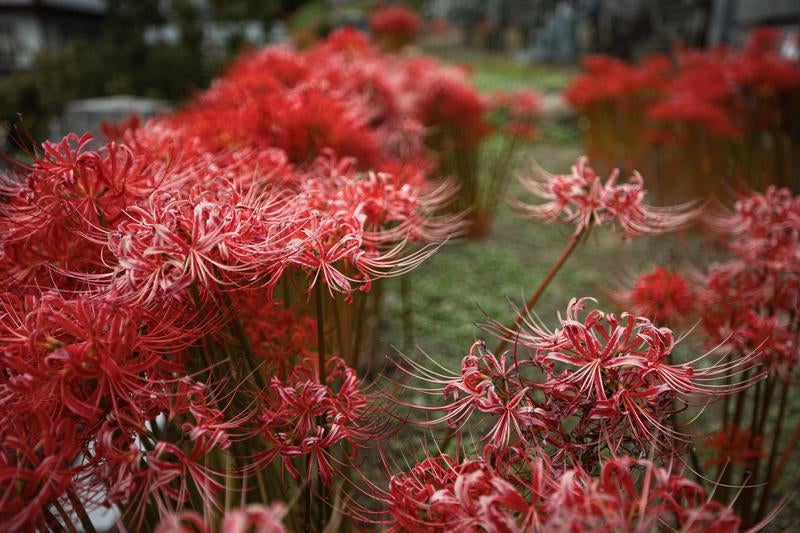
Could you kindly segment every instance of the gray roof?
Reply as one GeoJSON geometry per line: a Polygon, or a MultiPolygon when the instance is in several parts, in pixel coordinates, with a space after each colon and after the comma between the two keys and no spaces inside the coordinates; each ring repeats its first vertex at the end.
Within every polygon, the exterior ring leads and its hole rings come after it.
{"type": "Polygon", "coordinates": [[[151,114],[163,111],[169,110],[170,106],[170,102],[164,100],[133,96],[131,95],[115,95],[78,100],[73,100],[66,105],[66,113],[128,113],[151,114]]]}

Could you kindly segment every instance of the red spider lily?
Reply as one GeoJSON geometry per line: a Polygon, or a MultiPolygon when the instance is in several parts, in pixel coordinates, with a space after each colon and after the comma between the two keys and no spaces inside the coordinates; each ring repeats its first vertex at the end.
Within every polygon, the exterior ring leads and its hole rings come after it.
{"type": "Polygon", "coordinates": [[[783,188],[769,187],[765,193],[754,192],[741,196],[736,203],[733,212],[708,215],[707,219],[711,226],[719,232],[730,236],[730,247],[737,255],[750,264],[764,267],[774,272],[782,271],[796,273],[800,270],[798,247],[800,240],[800,197],[794,195],[790,190],[783,188]]]}
{"type": "Polygon", "coordinates": [[[785,378],[796,362],[794,324],[800,294],[797,289],[800,284],[797,252],[800,235],[798,199],[787,190],[770,187],[765,194],[755,193],[740,197],[732,213],[708,215],[711,226],[729,237],[729,247],[738,256],[737,260],[712,267],[702,281],[703,285],[699,293],[703,306],[702,323],[712,342],[725,342],[741,353],[757,348],[762,353],[767,366],[785,378]]]}
{"type": "Polygon", "coordinates": [[[386,498],[393,523],[392,531],[444,531],[459,527],[492,531],[580,531],[584,530],[645,532],[663,526],[689,531],[709,530],[723,532],[739,531],[740,521],[730,509],[710,500],[701,486],[646,460],[615,458],[603,462],[596,477],[581,468],[558,470],[531,465],[530,478],[502,474],[484,460],[465,460],[459,464],[447,455],[427,458],[406,472],[392,476],[386,498]]]}
{"type": "Polygon", "coordinates": [[[211,188],[194,188],[190,190],[152,196],[145,207],[132,207],[126,213],[129,219],[121,223],[116,231],[108,233],[108,247],[117,264],[112,287],[116,297],[147,305],[159,299],[181,297],[185,290],[194,284],[215,293],[226,287],[237,287],[259,283],[267,285],[274,282],[281,266],[275,260],[285,254],[277,245],[288,236],[268,227],[273,219],[279,216],[278,199],[239,195],[232,188],[218,186],[211,188]]]}
{"type": "Polygon", "coordinates": [[[585,530],[646,532],[664,526],[685,531],[735,532],[739,530],[740,521],[729,508],[709,500],[701,486],[667,470],[654,466],[650,461],[617,458],[605,462],[597,478],[588,475],[582,470],[565,472],[561,477],[558,490],[550,497],[549,515],[544,530],[554,527],[560,530],[585,530]]]}
{"type": "Polygon", "coordinates": [[[397,403],[428,412],[442,412],[442,416],[418,423],[427,426],[448,425],[460,434],[469,421],[471,429],[481,428],[481,442],[499,454],[510,446],[546,445],[555,447],[553,457],[561,461],[587,460],[592,449],[608,447],[614,454],[623,446],[644,450],[653,446],[667,454],[674,454],[676,442],[689,441],[689,436],[679,431],[673,418],[684,406],[703,406],[714,399],[742,392],[765,375],[759,372],[735,382],[732,378],[756,366],[761,356],[757,353],[729,361],[721,360],[706,368],[698,365],[708,354],[682,365],[668,362],[675,344],[670,329],[656,327],[648,319],[624,313],[620,317],[594,309],[581,319],[580,314],[586,299],[572,299],[559,328],[551,331],[529,318],[524,321],[520,331],[511,331],[494,321],[487,326],[489,330],[530,351],[530,355],[509,362],[507,353],[498,357],[486,351],[483,342],[477,342],[463,360],[460,374],[451,374],[443,368],[431,370],[407,358],[398,366],[405,373],[426,383],[428,387],[403,386],[411,390],[446,397],[445,405],[425,406],[393,399],[397,403]],[[543,379],[534,379],[530,367],[538,370],[543,379]]]}
{"type": "Polygon", "coordinates": [[[260,430],[273,448],[257,457],[255,466],[261,468],[280,455],[283,470],[297,479],[301,476],[293,461],[302,456],[308,456],[306,478],[311,480],[312,468],[315,464],[324,485],[329,486],[333,480],[333,447],[344,442],[357,449],[370,437],[370,429],[366,419],[368,397],[361,389],[361,384],[354,372],[339,357],[327,360],[328,371],[326,384],[322,385],[314,379],[315,373],[312,360],[306,359],[303,365],[297,367],[285,384],[275,376],[271,379],[268,392],[264,397],[265,407],[260,417],[260,430]]]}
{"type": "MultiPolygon", "coordinates": [[[[16,284],[34,281],[47,287],[54,272],[72,271],[94,273],[103,270],[98,242],[82,237],[82,233],[95,233],[95,228],[111,228],[120,222],[125,207],[139,202],[171,177],[181,173],[168,173],[163,165],[139,158],[127,147],[110,143],[95,151],[86,148],[91,139],[89,134],[79,138],[72,133],[57,143],[44,142],[41,153],[33,154],[33,164],[14,163],[16,175],[2,177],[0,191],[10,198],[0,206],[0,233],[3,237],[2,269],[8,275],[4,283],[16,284]]],[[[64,289],[68,282],[58,279],[64,289]]]]}
{"type": "Polygon", "coordinates": [[[523,319],[520,331],[511,331],[495,321],[487,325],[488,330],[520,347],[532,350],[530,362],[546,374],[546,382],[533,384],[521,383],[549,393],[551,405],[541,407],[552,413],[580,413],[584,425],[590,420],[600,421],[600,434],[606,433],[609,446],[614,449],[614,440],[630,433],[637,440],[659,444],[660,433],[682,441],[687,437],[664,423],[674,412],[673,401],[689,404],[702,404],[712,399],[740,392],[764,376],[760,373],[736,383],[725,380],[756,365],[759,357],[758,352],[730,362],[720,361],[709,367],[699,368],[695,366],[706,354],[686,364],[671,364],[667,361],[674,347],[673,335],[669,329],[656,327],[649,319],[624,313],[620,317],[594,309],[582,319],[579,315],[587,299],[573,299],[567,307],[566,318],[560,320],[560,327],[551,331],[530,317],[523,319]]]}
{"type": "MultiPolygon", "coordinates": [[[[730,111],[722,106],[705,100],[701,96],[691,92],[675,94],[667,100],[653,105],[648,111],[648,118],[658,122],[670,123],[681,122],[698,125],[713,135],[725,138],[735,138],[741,133],[736,125],[730,120],[730,111]]],[[[669,141],[673,139],[668,135],[660,137],[654,134],[653,140],[669,141]]]]}
{"type": "Polygon", "coordinates": [[[37,301],[29,297],[25,303],[12,299],[5,302],[2,320],[2,358],[7,371],[2,381],[3,404],[23,411],[57,400],[60,407],[90,422],[109,412],[115,412],[119,418],[141,412],[141,397],[149,395],[147,382],[183,369],[180,353],[198,337],[198,331],[176,325],[177,315],[160,317],[132,308],[85,299],[68,300],[52,295],[37,301]]]}
{"type": "Polygon", "coordinates": [[[423,424],[435,426],[444,423],[458,431],[468,422],[474,413],[482,413],[495,421],[492,429],[486,432],[484,439],[495,449],[507,448],[513,434],[523,441],[530,428],[549,429],[548,413],[543,409],[535,406],[527,396],[531,387],[523,385],[517,362],[508,364],[506,353],[499,358],[486,350],[484,341],[476,341],[470,349],[470,354],[462,359],[460,375],[445,374],[440,371],[429,370],[409,359],[404,359],[407,366],[399,365],[401,371],[437,387],[421,389],[407,387],[415,391],[422,391],[428,394],[441,394],[446,398],[453,397],[453,402],[441,407],[428,407],[413,405],[416,409],[446,412],[442,416],[423,424]]]}
{"type": "Polygon", "coordinates": [[[25,412],[25,416],[6,417],[0,427],[0,527],[5,530],[21,530],[25,528],[35,528],[48,529],[44,511],[77,483],[74,478],[81,469],[73,462],[83,449],[83,440],[76,430],[80,427],[76,422],[65,417],[56,419],[42,407],[25,412]]]}
{"type": "Polygon", "coordinates": [[[734,94],[727,80],[724,64],[715,53],[706,54],[695,51],[684,51],[680,56],[681,68],[677,76],[672,79],[666,89],[664,99],[654,104],[648,111],[648,117],[657,121],[696,124],[713,135],[725,137],[736,137],[739,133],[739,128],[731,119],[731,110],[734,94]]]}
{"type": "Polygon", "coordinates": [[[410,473],[395,474],[389,482],[388,497],[393,524],[392,531],[448,531],[454,528],[481,529],[500,532],[520,531],[524,526],[529,506],[526,500],[518,490],[483,461],[466,461],[458,465],[447,454],[439,457],[429,458],[415,466],[410,473]]]}
{"type": "Polygon", "coordinates": [[[284,377],[296,362],[311,357],[316,346],[316,321],[309,317],[300,315],[294,310],[282,309],[272,302],[263,291],[243,291],[236,294],[238,314],[244,323],[248,336],[252,343],[255,357],[268,361],[270,368],[275,368],[278,376],[284,377]]]}
{"type": "Polygon", "coordinates": [[[584,109],[630,96],[642,91],[657,92],[661,90],[671,69],[671,64],[668,58],[656,55],[649,58],[639,70],[618,59],[602,55],[592,55],[584,59],[583,64],[585,73],[575,78],[565,92],[564,97],[573,107],[584,109]]]}
{"type": "Polygon", "coordinates": [[[175,508],[182,509],[188,502],[193,491],[201,500],[204,512],[209,515],[217,510],[216,497],[225,487],[219,480],[221,475],[204,464],[208,461],[195,451],[187,453],[174,444],[162,441],[153,445],[153,450],[143,450],[132,442],[125,448],[118,449],[105,442],[98,448],[99,466],[92,472],[100,483],[111,483],[106,494],[107,503],[124,503],[126,507],[125,519],[135,525],[142,525],[148,500],[153,502],[158,512],[164,516],[175,508]]]}
{"type": "Polygon", "coordinates": [[[155,530],[156,533],[210,533],[217,531],[224,533],[283,533],[287,531],[281,521],[286,513],[284,506],[278,503],[269,505],[252,504],[241,508],[227,511],[221,521],[219,529],[208,527],[203,517],[195,512],[189,511],[178,514],[170,514],[164,517],[155,530]]]}
{"type": "Polygon", "coordinates": [[[693,289],[688,281],[679,274],[668,270],[662,267],[657,267],[650,272],[637,277],[632,289],[623,292],[619,297],[620,302],[628,307],[637,315],[646,316],[656,323],[667,324],[672,326],[686,322],[696,308],[697,298],[693,289]]]}
{"type": "Polygon", "coordinates": [[[409,66],[409,83],[421,84],[416,102],[417,113],[423,124],[429,128],[434,143],[451,142],[459,149],[466,150],[474,149],[490,131],[485,115],[489,108],[488,104],[470,84],[462,71],[452,68],[448,70],[434,68],[435,64],[419,60],[414,64],[409,66]]]}
{"type": "Polygon", "coordinates": [[[93,224],[111,224],[119,218],[121,209],[128,203],[148,194],[158,183],[160,169],[154,168],[135,158],[133,153],[125,146],[109,143],[97,151],[87,149],[92,137],[86,133],[80,138],[74,134],[69,134],[57,143],[43,142],[41,153],[36,153],[32,164],[28,166],[17,163],[18,171],[24,173],[24,183],[20,184],[24,189],[16,189],[12,184],[8,194],[27,197],[43,216],[57,212],[78,216],[93,224]]]}
{"type": "Polygon", "coordinates": [[[430,244],[406,256],[402,254],[409,241],[419,239],[438,242],[458,233],[463,226],[459,217],[437,217],[433,213],[452,197],[445,186],[422,196],[414,193],[409,181],[421,179],[408,171],[400,176],[384,172],[363,174],[355,171],[350,160],[331,159],[320,159],[310,170],[302,189],[303,194],[295,198],[294,208],[300,213],[293,237],[285,247],[290,251],[289,262],[313,274],[310,287],[322,280],[332,295],[334,291],[348,295],[358,288],[368,292],[373,279],[402,274],[414,268],[434,252],[437,246],[430,244]]]}
{"type": "Polygon", "coordinates": [[[370,28],[375,37],[379,42],[383,42],[388,49],[397,50],[412,42],[420,27],[419,16],[409,8],[402,6],[386,6],[375,9],[370,16],[370,28]]]}
{"type": "Polygon", "coordinates": [[[530,90],[517,90],[506,92],[498,92],[490,95],[491,104],[493,109],[493,119],[506,134],[512,137],[517,137],[528,140],[535,136],[535,130],[534,123],[540,112],[540,104],[538,96],[530,90]]]}
{"type": "Polygon", "coordinates": [[[774,28],[758,28],[753,31],[744,51],[731,59],[728,69],[731,81],[757,102],[755,112],[749,117],[753,122],[752,126],[761,129],[782,128],[786,122],[780,107],[776,105],[782,97],[790,95],[800,87],[800,70],[794,62],[778,54],[778,34],[774,28]]]}
{"type": "Polygon", "coordinates": [[[756,308],[769,299],[768,290],[768,284],[764,283],[764,277],[745,269],[743,263],[737,263],[714,265],[705,276],[698,294],[701,301],[703,314],[703,325],[713,342],[722,342],[726,337],[732,323],[737,323],[741,317],[751,308],[756,308]]]}
{"type": "Polygon", "coordinates": [[[762,450],[761,437],[753,435],[751,430],[744,428],[738,428],[734,426],[726,426],[711,435],[702,442],[703,447],[713,451],[713,455],[704,462],[704,466],[725,466],[730,463],[747,467],[753,459],[764,457],[766,455],[762,450]]]}
{"type": "Polygon", "coordinates": [[[762,316],[750,309],[736,323],[731,325],[731,329],[726,337],[730,339],[729,343],[741,353],[747,353],[756,349],[762,353],[763,360],[767,368],[776,370],[782,375],[788,376],[790,368],[797,364],[798,360],[795,337],[784,318],[775,316],[762,316]]]}
{"type": "Polygon", "coordinates": [[[408,166],[393,171],[360,173],[355,168],[355,161],[351,159],[336,159],[331,153],[317,160],[304,179],[302,190],[307,196],[308,205],[314,209],[346,218],[355,218],[362,229],[365,245],[377,247],[402,241],[406,239],[440,242],[458,234],[461,220],[456,216],[436,217],[435,213],[443,208],[452,198],[452,187],[447,183],[435,189],[419,194],[424,188],[424,177],[419,170],[408,166]]]}
{"type": "Polygon", "coordinates": [[[615,170],[605,182],[588,165],[588,159],[582,156],[573,167],[571,175],[551,175],[539,168],[528,174],[519,176],[520,183],[531,193],[546,202],[537,204],[528,204],[518,200],[513,203],[522,216],[534,219],[562,220],[576,226],[575,234],[579,234],[591,227],[617,223],[627,235],[634,236],[674,231],[684,227],[700,213],[700,207],[695,201],[672,207],[655,207],[644,204],[645,191],[642,178],[637,172],[625,183],[616,184],[619,173],[615,170]]]}
{"type": "Polygon", "coordinates": [[[149,395],[149,407],[156,405],[155,413],[144,425],[126,418],[110,417],[97,431],[90,457],[92,467],[84,474],[91,486],[98,487],[92,501],[107,506],[115,504],[125,506],[124,518],[134,525],[142,523],[148,505],[152,505],[162,516],[176,508],[180,509],[189,503],[191,494],[197,495],[205,513],[210,516],[219,506],[217,498],[224,488],[221,479],[223,474],[209,466],[209,458],[221,453],[230,453],[233,441],[241,439],[239,431],[250,415],[242,412],[233,416],[226,412],[233,404],[217,407],[223,399],[218,392],[185,376],[179,380],[154,382],[149,395]]]}

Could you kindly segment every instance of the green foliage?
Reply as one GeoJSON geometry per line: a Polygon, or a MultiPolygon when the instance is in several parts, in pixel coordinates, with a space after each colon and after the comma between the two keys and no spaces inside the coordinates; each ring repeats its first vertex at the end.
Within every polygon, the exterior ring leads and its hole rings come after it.
{"type": "Polygon", "coordinates": [[[326,1],[322,0],[312,0],[301,7],[295,12],[291,18],[289,26],[291,31],[294,32],[305,30],[313,32],[324,26],[330,25],[332,18],[332,12],[330,7],[326,1]]]}
{"type": "Polygon", "coordinates": [[[539,129],[539,137],[543,140],[548,143],[559,145],[572,144],[578,144],[580,141],[580,134],[577,125],[574,121],[549,121],[542,123],[539,129]]]}
{"type": "Polygon", "coordinates": [[[265,29],[280,12],[283,3],[276,0],[212,0],[216,17],[222,20],[234,21],[255,20],[259,21],[263,24],[265,29]]]}

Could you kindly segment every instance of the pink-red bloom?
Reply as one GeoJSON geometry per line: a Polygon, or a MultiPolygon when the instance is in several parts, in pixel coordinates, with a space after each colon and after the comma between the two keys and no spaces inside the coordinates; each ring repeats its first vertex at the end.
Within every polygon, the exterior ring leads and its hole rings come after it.
{"type": "Polygon", "coordinates": [[[651,271],[640,276],[636,279],[632,288],[619,295],[619,300],[636,314],[650,318],[654,323],[665,324],[672,326],[687,322],[692,316],[697,303],[697,297],[691,284],[679,274],[668,270],[662,267],[657,267],[651,271]]]}
{"type": "Polygon", "coordinates": [[[646,193],[641,175],[634,173],[627,182],[618,182],[619,171],[615,170],[605,181],[588,165],[588,159],[582,156],[573,167],[570,175],[551,175],[537,167],[530,173],[519,175],[519,181],[527,191],[545,202],[541,203],[527,203],[517,199],[513,204],[521,215],[533,219],[560,220],[574,225],[576,235],[592,227],[616,224],[629,236],[663,233],[683,228],[699,214],[698,204],[693,202],[671,207],[654,207],[644,203],[646,193]]]}
{"type": "Polygon", "coordinates": [[[418,15],[412,10],[404,6],[387,6],[375,9],[370,16],[370,28],[377,41],[382,43],[390,49],[399,49],[413,41],[420,27],[420,20],[418,15]]]}

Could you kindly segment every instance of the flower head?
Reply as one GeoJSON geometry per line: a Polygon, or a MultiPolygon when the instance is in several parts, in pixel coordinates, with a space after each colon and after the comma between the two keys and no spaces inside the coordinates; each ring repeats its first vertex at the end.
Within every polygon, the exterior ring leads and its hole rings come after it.
{"type": "Polygon", "coordinates": [[[538,168],[526,175],[519,175],[519,181],[528,192],[541,199],[545,203],[530,204],[517,200],[512,203],[521,215],[533,219],[561,220],[576,226],[576,235],[594,226],[616,224],[628,235],[633,236],[662,233],[681,229],[699,214],[699,205],[693,202],[671,207],[653,207],[644,203],[645,192],[641,175],[634,173],[627,182],[618,183],[619,172],[615,170],[607,180],[603,180],[588,164],[588,158],[582,157],[576,162],[570,175],[551,175],[538,168]]]}
{"type": "Polygon", "coordinates": [[[638,277],[630,290],[624,291],[620,298],[621,303],[627,306],[637,315],[646,316],[656,323],[674,325],[686,322],[696,307],[697,299],[695,292],[690,283],[679,274],[668,270],[662,267],[656,267],[655,269],[638,277]]]}
{"type": "Polygon", "coordinates": [[[280,457],[283,470],[296,478],[302,477],[294,462],[298,457],[308,457],[306,476],[311,476],[311,467],[316,464],[321,479],[325,485],[332,485],[335,465],[333,461],[333,448],[345,442],[357,449],[370,437],[370,428],[366,418],[369,396],[362,391],[360,382],[353,371],[339,358],[328,359],[328,372],[325,385],[316,380],[312,361],[308,359],[296,368],[291,376],[284,382],[276,377],[272,378],[264,398],[265,406],[260,418],[260,430],[272,448],[257,459],[257,466],[266,465],[276,457],[280,457]]]}
{"type": "Polygon", "coordinates": [[[403,6],[388,6],[375,9],[370,16],[370,28],[376,39],[390,50],[397,50],[411,43],[419,30],[420,24],[419,16],[412,10],[403,6]]]}

